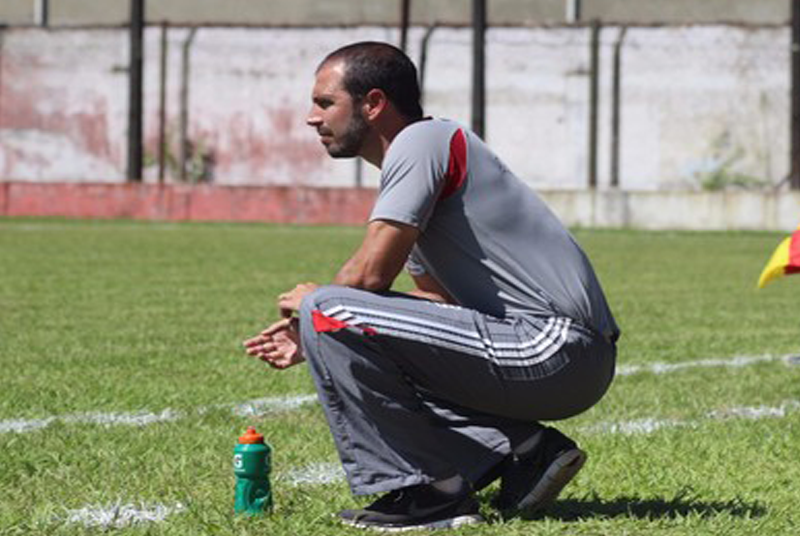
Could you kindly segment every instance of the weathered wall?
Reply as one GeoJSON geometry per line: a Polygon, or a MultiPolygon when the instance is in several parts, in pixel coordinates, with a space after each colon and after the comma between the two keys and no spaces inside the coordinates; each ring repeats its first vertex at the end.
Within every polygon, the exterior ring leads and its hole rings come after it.
{"type": "MultiPolygon", "coordinates": [[[[694,189],[704,180],[778,183],[787,174],[789,118],[788,27],[691,26],[629,29],[622,48],[622,84],[621,185],[625,190],[694,189]]],[[[190,70],[188,89],[189,136],[195,152],[193,175],[205,175],[222,185],[247,184],[353,186],[357,169],[353,161],[333,161],[324,153],[313,131],[304,125],[315,66],[325,53],[342,44],[362,39],[397,41],[397,30],[377,26],[327,29],[200,28],[189,46],[190,70]]],[[[127,109],[127,33],[120,29],[41,30],[28,28],[0,31],[0,180],[122,182],[125,168],[127,109]]],[[[588,144],[589,30],[585,28],[493,28],[487,34],[487,140],[518,174],[537,189],[580,189],[586,185],[588,144]]],[[[469,29],[439,28],[430,41],[425,79],[427,113],[470,123],[471,35],[469,29]]],[[[182,57],[191,30],[173,27],[168,33],[167,124],[170,180],[176,176],[182,57]]],[[[158,119],[160,28],[151,26],[146,33],[145,135],[148,158],[147,181],[155,181],[158,119]]],[[[610,182],[610,100],[612,52],[620,30],[609,26],[602,31],[599,163],[601,188],[610,182]]],[[[412,28],[409,55],[419,59],[423,28],[412,28]]],[[[376,172],[366,165],[362,179],[367,186],[376,184],[376,172]]]]}
{"type": "Polygon", "coordinates": [[[125,132],[127,117],[126,41],[123,33],[113,30],[47,32],[35,30],[31,31],[10,31],[1,34],[0,59],[0,176],[6,179],[18,178],[26,180],[120,180],[125,163],[125,132]]]}

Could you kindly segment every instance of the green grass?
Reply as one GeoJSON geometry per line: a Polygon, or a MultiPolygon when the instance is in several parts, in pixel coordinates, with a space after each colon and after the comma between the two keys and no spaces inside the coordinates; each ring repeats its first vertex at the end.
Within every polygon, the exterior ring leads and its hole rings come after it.
{"type": "MultiPolygon", "coordinates": [[[[194,535],[340,535],[361,533],[337,525],[330,513],[367,500],[351,498],[345,483],[293,485],[287,475],[300,467],[337,461],[320,408],[315,405],[253,417],[235,417],[225,405],[264,397],[313,393],[305,366],[278,373],[243,355],[239,342],[276,318],[275,295],[301,281],[327,282],[360,241],[360,229],[1,219],[0,232],[0,422],[99,412],[181,411],[184,418],[145,426],[110,426],[59,420],[39,431],[0,433],[0,535],[79,534],[91,533],[194,535]],[[273,516],[255,519],[232,515],[233,477],[230,462],[235,440],[248,424],[256,424],[274,447],[276,509],[273,516]],[[69,510],[117,503],[185,505],[185,509],[162,522],[119,529],[91,529],[64,521],[69,510]]],[[[797,534],[800,527],[797,499],[800,495],[800,406],[800,369],[776,359],[740,368],[690,368],[662,375],[647,373],[618,377],[606,398],[595,409],[560,425],[590,451],[590,462],[553,507],[537,520],[502,519],[487,506],[493,488],[482,495],[489,524],[450,532],[473,535],[573,534],[598,535],[797,534]],[[633,435],[592,432],[594,425],[638,419],[675,420],[688,425],[633,435]],[[778,407],[785,403],[786,415],[758,419],[708,417],[710,412],[742,407],[778,407]]],[[[709,358],[800,353],[798,310],[800,279],[785,278],[757,292],[754,286],[761,269],[783,233],[686,233],[578,230],[575,234],[593,260],[624,334],[620,347],[619,365],[680,362],[709,358]]]]}

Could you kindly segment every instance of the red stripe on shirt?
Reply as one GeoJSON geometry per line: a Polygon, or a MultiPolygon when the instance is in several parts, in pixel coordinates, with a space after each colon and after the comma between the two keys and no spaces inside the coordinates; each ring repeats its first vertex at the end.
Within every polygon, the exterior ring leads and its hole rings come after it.
{"type": "Polygon", "coordinates": [[[463,131],[459,129],[451,136],[449,159],[447,172],[445,176],[445,185],[440,196],[440,200],[445,199],[455,193],[463,184],[466,178],[467,172],[467,154],[466,139],[463,131]]]}

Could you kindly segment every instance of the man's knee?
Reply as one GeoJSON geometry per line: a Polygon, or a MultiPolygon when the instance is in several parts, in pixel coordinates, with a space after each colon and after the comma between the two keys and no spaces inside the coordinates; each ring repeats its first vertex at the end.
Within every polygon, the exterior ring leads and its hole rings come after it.
{"type": "Polygon", "coordinates": [[[301,319],[309,318],[314,310],[319,310],[323,307],[330,307],[331,302],[335,302],[340,301],[340,297],[344,295],[347,291],[352,290],[346,287],[335,285],[326,285],[319,287],[309,294],[304,297],[299,310],[301,319]]]}
{"type": "Polygon", "coordinates": [[[353,294],[362,291],[348,287],[336,285],[327,285],[319,287],[302,300],[299,312],[301,335],[305,337],[321,332],[330,331],[329,324],[337,307],[345,306],[348,301],[348,297],[352,298],[353,294]]]}

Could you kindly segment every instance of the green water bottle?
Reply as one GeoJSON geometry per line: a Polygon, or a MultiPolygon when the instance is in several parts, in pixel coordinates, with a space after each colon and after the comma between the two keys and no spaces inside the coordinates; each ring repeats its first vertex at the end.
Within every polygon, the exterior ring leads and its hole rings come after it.
{"type": "Polygon", "coordinates": [[[236,480],[234,512],[255,515],[271,511],[273,502],[269,478],[271,467],[271,449],[269,445],[265,444],[263,436],[257,433],[252,425],[239,439],[234,451],[233,463],[236,480]]]}

